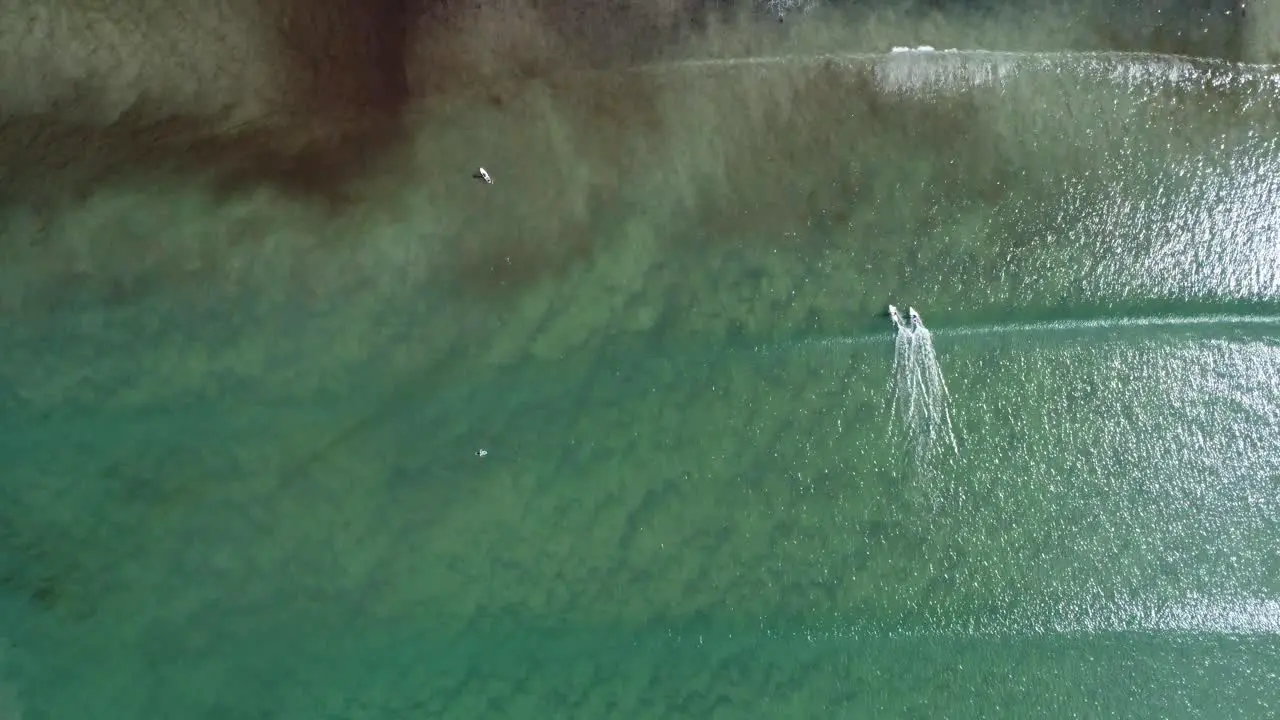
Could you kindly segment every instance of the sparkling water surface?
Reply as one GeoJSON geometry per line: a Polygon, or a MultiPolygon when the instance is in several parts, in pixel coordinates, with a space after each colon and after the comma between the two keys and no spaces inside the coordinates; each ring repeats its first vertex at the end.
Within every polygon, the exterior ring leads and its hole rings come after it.
{"type": "MultiPolygon", "coordinates": [[[[654,65],[628,73],[696,122],[656,122],[672,148],[662,172],[635,171],[587,222],[595,249],[567,261],[556,245],[491,244],[526,211],[459,188],[430,201],[433,231],[458,244],[419,274],[412,236],[396,213],[370,220],[359,254],[334,258],[333,278],[366,268],[391,280],[310,291],[265,247],[221,290],[164,285],[161,302],[108,303],[89,281],[39,321],[16,310],[3,327],[0,509],[0,656],[20,718],[1270,717],[1280,702],[1280,165],[1276,68],[1145,54],[941,52],[792,57],[654,65]],[[954,448],[921,456],[910,425],[893,432],[894,336],[885,303],[921,310],[948,390],[954,448]],[[542,279],[505,269],[563,263],[567,269],[542,279]]],[[[99,225],[155,234],[157,221],[106,213],[99,225]]],[[[534,176],[531,165],[495,170],[494,194],[534,176]]]]}

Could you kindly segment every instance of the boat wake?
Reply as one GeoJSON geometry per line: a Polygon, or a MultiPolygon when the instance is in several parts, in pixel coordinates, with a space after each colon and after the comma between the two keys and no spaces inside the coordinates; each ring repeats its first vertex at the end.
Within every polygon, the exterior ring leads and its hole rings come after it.
{"type": "Polygon", "coordinates": [[[949,392],[934,347],[930,331],[925,327],[919,314],[912,308],[908,308],[908,317],[905,322],[895,306],[890,306],[890,314],[896,330],[890,394],[890,441],[896,446],[902,446],[915,470],[922,473],[941,455],[959,455],[951,417],[949,392]]]}
{"type": "MultiPolygon", "coordinates": [[[[1280,326],[1280,315],[1204,314],[1206,315],[1110,317],[1087,319],[1070,319],[947,327],[944,335],[948,338],[965,338],[978,336],[1025,335],[1037,334],[1066,337],[1083,334],[1098,335],[1124,333],[1129,337],[1140,331],[1147,337],[1156,336],[1163,332],[1198,332],[1210,337],[1223,336],[1226,332],[1254,328],[1264,328],[1269,331],[1280,326]]],[[[842,348],[863,345],[874,346],[883,342],[883,335],[877,332],[813,338],[782,345],[761,345],[754,349],[759,352],[787,352],[814,347],[842,348]]]]}

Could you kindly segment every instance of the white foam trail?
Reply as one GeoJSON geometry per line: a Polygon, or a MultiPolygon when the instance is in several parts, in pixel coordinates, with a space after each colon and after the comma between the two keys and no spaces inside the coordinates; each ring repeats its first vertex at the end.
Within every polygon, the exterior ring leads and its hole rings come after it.
{"type": "Polygon", "coordinates": [[[951,417],[949,392],[933,345],[931,333],[922,324],[915,328],[899,327],[897,331],[890,391],[890,439],[895,445],[902,444],[917,473],[923,473],[941,452],[959,453],[951,417]]]}
{"type": "Polygon", "coordinates": [[[1196,316],[1156,316],[1052,321],[964,327],[947,329],[946,336],[955,336],[1016,333],[1054,333],[1136,328],[1167,328],[1246,325],[1280,325],[1280,316],[1266,315],[1244,315],[1209,314],[1196,316]]]}
{"type": "Polygon", "coordinates": [[[911,345],[911,330],[899,323],[896,331],[893,362],[890,380],[891,384],[890,393],[891,398],[889,442],[895,443],[900,439],[899,434],[901,426],[896,420],[903,415],[904,410],[903,403],[909,401],[910,394],[906,387],[904,380],[907,376],[907,370],[911,345]]]}
{"type": "MultiPolygon", "coordinates": [[[[1157,316],[1071,320],[950,327],[941,333],[946,338],[981,335],[1029,334],[1103,333],[1131,329],[1161,330],[1166,329],[1202,328],[1212,331],[1232,327],[1280,326],[1280,315],[1252,315],[1209,314],[1197,316],[1157,316]]],[[[863,335],[841,336],[809,339],[790,344],[773,346],[758,346],[756,350],[762,352],[783,350],[788,351],[812,346],[843,347],[854,345],[873,345],[885,342],[882,330],[863,335]]]]}
{"type": "Polygon", "coordinates": [[[933,343],[930,331],[922,325],[915,333],[918,338],[921,358],[917,366],[924,377],[924,396],[934,401],[935,408],[938,412],[931,422],[931,432],[950,445],[953,451],[958,455],[958,447],[955,437],[950,412],[950,400],[949,393],[933,343]]]}
{"type": "Polygon", "coordinates": [[[950,48],[941,50],[893,47],[884,52],[831,52],[827,53],[691,58],[661,61],[634,66],[632,72],[650,72],[702,68],[728,68],[748,66],[802,66],[833,62],[860,63],[901,60],[904,55],[925,61],[965,59],[1025,64],[1042,67],[1071,62],[1081,65],[1087,69],[1099,69],[1104,66],[1127,65],[1140,72],[1144,70],[1154,76],[1181,78],[1181,72],[1170,76],[1170,70],[1213,69],[1253,72],[1260,75],[1274,72],[1276,65],[1256,63],[1237,63],[1220,59],[1177,54],[1133,51],[1018,51],[950,48]]]}

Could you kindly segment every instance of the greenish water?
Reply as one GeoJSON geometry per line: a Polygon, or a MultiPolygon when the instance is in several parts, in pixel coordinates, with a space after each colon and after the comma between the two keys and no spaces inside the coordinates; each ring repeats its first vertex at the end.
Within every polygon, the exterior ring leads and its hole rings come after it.
{"type": "MultiPolygon", "coordinates": [[[[5,327],[1,578],[5,666],[30,718],[763,717],[1269,717],[1280,699],[1280,245],[1274,69],[1158,56],[968,53],[669,66],[645,69],[647,90],[676,97],[696,124],[663,126],[672,150],[652,176],[641,166],[583,222],[597,245],[580,255],[545,244],[502,243],[526,209],[446,189],[436,229],[470,228],[445,259],[416,275],[402,221],[367,217],[359,265],[337,250],[302,270],[258,249],[264,282],[155,281],[160,302],[109,302],[96,281],[56,288],[60,306],[37,319],[15,311],[5,327]],[[882,309],[890,301],[922,310],[948,383],[958,452],[915,464],[889,436],[893,333],[882,309]],[[383,284],[306,285],[336,268],[393,278],[383,284]]],[[[506,171],[520,189],[541,156],[506,171]]]]}

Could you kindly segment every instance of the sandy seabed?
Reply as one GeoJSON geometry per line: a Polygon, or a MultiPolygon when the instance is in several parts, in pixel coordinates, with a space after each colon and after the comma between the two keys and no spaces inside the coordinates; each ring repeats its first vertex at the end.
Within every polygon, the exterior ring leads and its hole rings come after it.
{"type": "MultiPolygon", "coordinates": [[[[976,315],[1017,295],[1052,303],[1074,280],[1054,273],[1071,259],[1113,270],[1073,248],[1109,189],[1154,178],[1164,162],[1194,169],[1170,188],[1220,173],[1267,174],[1232,157],[1271,157],[1276,90],[1270,70],[1226,62],[1267,59],[1267,35],[1225,15],[1109,15],[1110,10],[981,11],[780,6],[718,16],[672,3],[626,9],[509,3],[319,12],[232,4],[31,8],[0,37],[7,73],[0,148],[6,194],[0,221],[0,458],[0,634],[11,639],[0,665],[15,681],[0,691],[0,717],[398,717],[811,716],[817,711],[936,712],[1035,652],[1031,638],[985,667],[986,646],[912,637],[889,649],[888,628],[926,628],[939,580],[912,563],[956,556],[949,533],[915,521],[920,489],[895,485],[891,459],[869,440],[841,441],[832,423],[877,435],[879,345],[853,343],[853,362],[789,351],[803,338],[866,337],[885,302],[905,294],[976,315]],[[797,640],[825,623],[862,629],[842,642],[797,640]],[[892,45],[1000,51],[889,54],[892,45]]],[[[1066,672],[1097,683],[1151,640],[1123,641],[1096,667],[1085,644],[1066,647],[989,705],[1046,696],[1066,672]]],[[[1168,292],[1149,277],[1132,277],[1137,295],[1168,292]]],[[[1098,303],[1116,294],[1100,280],[1083,291],[1098,303]]],[[[1275,297],[1274,279],[1254,278],[1254,297],[1275,297]]]]}

